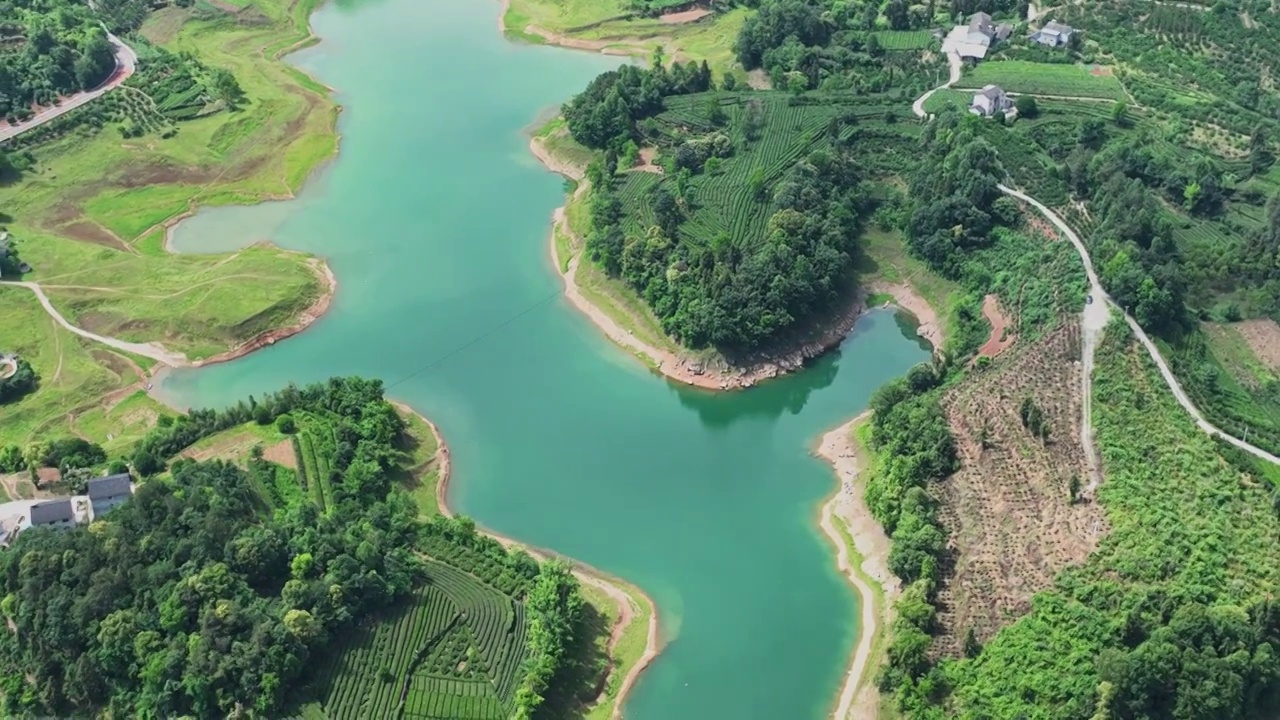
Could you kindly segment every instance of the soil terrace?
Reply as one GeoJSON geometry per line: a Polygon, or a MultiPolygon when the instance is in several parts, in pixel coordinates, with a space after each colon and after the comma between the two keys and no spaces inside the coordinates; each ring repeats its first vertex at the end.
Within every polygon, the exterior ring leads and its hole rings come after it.
{"type": "Polygon", "coordinates": [[[941,507],[940,520],[947,531],[949,556],[939,597],[939,633],[930,652],[935,656],[959,657],[965,632],[971,627],[979,641],[989,640],[1001,627],[1029,611],[1032,595],[1050,586],[1058,572],[1068,565],[1083,562],[1108,530],[1101,507],[1089,501],[1070,501],[1073,480],[1079,493],[1087,483],[1085,454],[1080,442],[1080,328],[1077,322],[1066,319],[1045,337],[1002,356],[988,370],[974,370],[941,401],[956,441],[962,469],[935,486],[941,507]],[[1046,413],[1051,435],[1044,444],[1024,428],[1018,410],[1028,396],[1046,413]]]}

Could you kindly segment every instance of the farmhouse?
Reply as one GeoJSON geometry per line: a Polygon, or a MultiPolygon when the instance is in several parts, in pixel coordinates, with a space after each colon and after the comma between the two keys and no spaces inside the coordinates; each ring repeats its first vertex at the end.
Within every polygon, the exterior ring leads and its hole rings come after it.
{"type": "Polygon", "coordinates": [[[87,485],[87,492],[90,504],[90,519],[97,519],[131,497],[133,489],[130,477],[127,473],[123,473],[90,480],[87,485]]]}
{"type": "Polygon", "coordinates": [[[1013,102],[1000,87],[993,85],[988,85],[974,95],[969,110],[973,114],[985,117],[991,117],[999,113],[1007,116],[1014,112],[1013,107],[1013,102]]]}
{"type": "Polygon", "coordinates": [[[48,500],[34,504],[30,507],[28,523],[29,527],[51,527],[57,529],[67,529],[75,525],[75,514],[70,497],[48,500]]]}
{"type": "Polygon", "coordinates": [[[1029,40],[1050,47],[1062,47],[1069,44],[1075,31],[1072,27],[1051,20],[1041,28],[1030,35],[1029,40]]]}
{"type": "Polygon", "coordinates": [[[950,43],[962,59],[979,60],[984,58],[990,46],[995,42],[1006,40],[1012,32],[1013,26],[1007,23],[995,24],[991,16],[984,12],[978,12],[971,17],[967,26],[955,26],[949,37],[950,43]]]}

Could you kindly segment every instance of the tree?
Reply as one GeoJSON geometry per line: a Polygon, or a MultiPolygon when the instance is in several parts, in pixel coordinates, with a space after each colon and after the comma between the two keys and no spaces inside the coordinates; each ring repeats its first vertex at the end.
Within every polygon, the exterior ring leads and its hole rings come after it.
{"type": "Polygon", "coordinates": [[[81,55],[75,60],[74,67],[75,75],[81,89],[88,90],[100,85],[114,72],[116,65],[114,49],[103,33],[99,31],[88,40],[81,55]]]}
{"type": "Polygon", "coordinates": [[[1019,117],[1030,119],[1038,115],[1038,107],[1034,96],[1024,94],[1019,96],[1015,101],[1015,107],[1019,117]]]}
{"type": "Polygon", "coordinates": [[[1127,104],[1123,101],[1118,101],[1112,104],[1111,115],[1111,119],[1114,124],[1120,127],[1126,127],[1129,123],[1128,111],[1127,104]]]}

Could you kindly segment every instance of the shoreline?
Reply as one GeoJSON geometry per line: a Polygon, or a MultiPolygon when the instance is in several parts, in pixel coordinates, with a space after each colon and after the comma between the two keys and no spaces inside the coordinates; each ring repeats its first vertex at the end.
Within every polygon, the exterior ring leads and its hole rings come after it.
{"type": "MultiPolygon", "coordinates": [[[[829,465],[837,481],[836,489],[823,501],[818,514],[818,524],[836,549],[836,565],[858,595],[860,620],[858,634],[832,716],[836,720],[873,720],[879,716],[879,689],[870,680],[878,642],[892,622],[895,602],[901,591],[901,582],[887,566],[891,543],[881,524],[875,519],[865,501],[864,486],[858,479],[867,464],[853,437],[854,429],[871,417],[871,410],[865,411],[819,436],[812,453],[829,465]],[[835,525],[837,519],[844,524],[844,535],[835,525]],[[850,538],[852,549],[845,540],[845,533],[850,538]]],[[[892,295],[892,304],[913,315],[919,324],[917,334],[931,344],[934,354],[941,353],[944,340],[936,310],[907,282],[897,284],[874,281],[868,285],[868,291],[892,295]]]]}
{"type": "MultiPolygon", "coordinates": [[[[610,665],[603,681],[601,691],[590,707],[595,707],[605,701],[609,680],[618,669],[614,662],[613,654],[625,631],[637,618],[640,608],[634,607],[633,603],[643,602],[649,606],[649,618],[645,650],[635,664],[628,669],[615,697],[611,720],[621,720],[622,708],[627,696],[642,673],[648,668],[661,652],[659,637],[659,613],[656,605],[650,597],[637,587],[630,592],[617,583],[624,582],[580,561],[547,549],[536,547],[495,532],[478,524],[477,531],[496,540],[506,547],[524,550],[540,562],[555,558],[568,562],[579,581],[600,589],[614,601],[618,608],[618,620],[611,629],[607,647],[610,658],[610,665]]],[[[430,429],[437,442],[437,456],[440,460],[435,495],[440,514],[448,518],[456,517],[446,500],[452,475],[450,450],[436,424],[406,404],[392,400],[394,406],[412,414],[424,422],[430,429]]]]}
{"type": "Polygon", "coordinates": [[[869,681],[877,640],[892,621],[893,604],[901,590],[899,580],[888,568],[890,541],[882,527],[871,514],[862,496],[863,486],[857,479],[865,464],[851,438],[854,427],[870,417],[870,411],[865,411],[852,419],[821,435],[814,453],[830,465],[838,481],[835,491],[822,503],[819,513],[819,524],[826,536],[835,545],[837,566],[859,596],[859,629],[832,717],[838,720],[875,718],[878,713],[878,689],[869,681]],[[835,524],[837,518],[842,521],[853,544],[852,550],[835,524]]]}
{"type": "MultiPolygon", "coordinates": [[[[807,362],[837,347],[847,338],[860,318],[869,310],[865,302],[868,291],[884,291],[894,295],[896,304],[912,313],[920,322],[920,334],[931,341],[938,334],[936,320],[927,321],[933,315],[924,302],[904,285],[893,286],[874,283],[860,287],[833,315],[833,319],[817,337],[784,354],[747,365],[733,366],[720,359],[712,366],[689,353],[679,353],[659,348],[638,338],[620,325],[607,313],[584,296],[576,278],[578,267],[583,255],[585,242],[572,231],[567,222],[567,202],[553,211],[548,244],[554,266],[564,285],[563,295],[611,341],[642,360],[671,381],[705,390],[726,391],[748,389],[760,383],[803,369],[807,362]],[[564,233],[577,252],[568,260],[568,269],[562,272],[555,241],[557,233],[564,233]]],[[[574,181],[578,185],[572,197],[577,197],[589,188],[583,168],[555,156],[538,136],[532,136],[529,142],[530,151],[546,169],[574,181]]]]}

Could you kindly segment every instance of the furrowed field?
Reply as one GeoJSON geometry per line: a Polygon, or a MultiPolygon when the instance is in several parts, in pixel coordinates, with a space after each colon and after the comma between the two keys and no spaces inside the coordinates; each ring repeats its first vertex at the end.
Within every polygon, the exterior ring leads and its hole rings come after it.
{"type": "MultiPolygon", "coordinates": [[[[762,240],[774,208],[771,200],[773,188],[797,162],[813,151],[831,147],[828,127],[834,119],[853,120],[853,128],[843,134],[859,133],[867,152],[866,164],[891,169],[899,153],[909,153],[919,126],[895,122],[902,113],[901,101],[888,97],[823,96],[821,104],[797,104],[790,94],[781,92],[703,93],[667,98],[666,111],[657,116],[652,140],[661,148],[677,146],[683,138],[720,131],[734,140],[736,150],[713,172],[703,172],[689,180],[692,212],[680,229],[680,242],[704,246],[722,234],[752,242],[762,240]],[[711,107],[717,104],[727,120],[719,128],[709,120],[711,107]],[[756,139],[748,139],[751,114],[759,117],[756,139]]],[[[677,183],[676,177],[648,172],[630,172],[617,188],[631,231],[641,233],[656,221],[647,198],[654,186],[677,183]]]]}
{"type": "Polygon", "coordinates": [[[980,88],[988,84],[997,84],[1007,92],[1120,100],[1126,99],[1123,86],[1105,67],[1096,69],[1082,65],[1050,64],[1013,60],[982,63],[968,73],[958,82],[959,87],[980,88]]]}
{"type": "Polygon", "coordinates": [[[890,51],[926,49],[935,46],[938,42],[929,30],[885,31],[875,32],[874,36],[882,49],[890,51]]]}
{"type": "Polygon", "coordinates": [[[527,631],[524,605],[473,575],[440,562],[428,562],[427,582],[413,597],[380,617],[351,630],[312,683],[321,708],[312,714],[337,720],[374,717],[419,720],[500,720],[510,715],[523,658],[527,631]]]}

